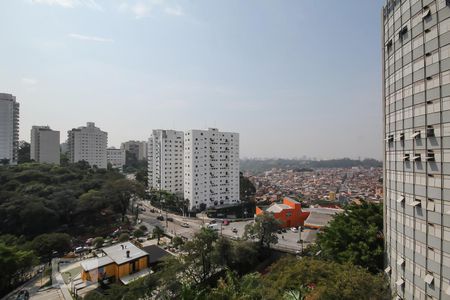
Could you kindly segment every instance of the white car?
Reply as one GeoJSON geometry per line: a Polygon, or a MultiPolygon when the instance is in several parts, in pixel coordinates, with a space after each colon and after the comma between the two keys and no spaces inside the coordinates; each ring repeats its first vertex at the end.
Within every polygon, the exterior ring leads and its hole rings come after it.
{"type": "Polygon", "coordinates": [[[189,227],[189,224],[185,222],[181,224],[182,227],[187,228],[189,227]]]}
{"type": "Polygon", "coordinates": [[[295,227],[291,227],[290,230],[293,232],[297,233],[298,231],[299,230],[295,227]]]}

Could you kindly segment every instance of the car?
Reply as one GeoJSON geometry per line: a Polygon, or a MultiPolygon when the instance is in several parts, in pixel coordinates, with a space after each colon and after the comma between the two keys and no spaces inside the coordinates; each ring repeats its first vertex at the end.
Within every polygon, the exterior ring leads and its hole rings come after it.
{"type": "Polygon", "coordinates": [[[150,211],[151,213],[155,213],[155,209],[151,209],[150,211]]]}
{"type": "Polygon", "coordinates": [[[230,224],[229,220],[225,219],[226,220],[222,220],[224,221],[222,222],[224,226],[226,226],[230,224]]]}
{"type": "Polygon", "coordinates": [[[75,253],[77,254],[82,253],[86,251],[85,247],[79,246],[81,247],[76,247],[74,250],[75,253]]]}
{"type": "Polygon", "coordinates": [[[280,234],[283,232],[281,230],[277,230],[277,233],[280,234]]]}
{"type": "Polygon", "coordinates": [[[215,224],[218,222],[214,219],[213,218],[210,222],[210,224],[215,224]]]}
{"type": "Polygon", "coordinates": [[[280,230],[284,233],[286,233],[287,232],[285,228],[283,228],[280,230]]]}
{"type": "Polygon", "coordinates": [[[208,223],[210,224],[206,224],[206,227],[215,231],[219,231],[219,227],[218,224],[214,224],[208,223]]]}
{"type": "Polygon", "coordinates": [[[30,298],[29,293],[29,291],[27,290],[21,290],[18,294],[16,298],[18,300],[28,300],[30,298]]]}
{"type": "Polygon", "coordinates": [[[189,224],[185,222],[180,225],[185,228],[189,228],[189,224]]]}
{"type": "Polygon", "coordinates": [[[172,222],[174,221],[172,217],[167,217],[167,221],[172,222]]]}
{"type": "Polygon", "coordinates": [[[159,217],[158,215],[156,219],[162,221],[164,221],[164,217],[161,215],[159,215],[159,217]]]}
{"type": "Polygon", "coordinates": [[[140,210],[141,212],[145,212],[147,210],[145,208],[141,207],[140,210]]]}
{"type": "Polygon", "coordinates": [[[293,232],[297,233],[298,231],[299,230],[295,227],[291,227],[290,230],[293,232]]]}
{"type": "Polygon", "coordinates": [[[233,233],[237,233],[238,231],[238,229],[234,227],[233,226],[232,231],[233,233]]]}

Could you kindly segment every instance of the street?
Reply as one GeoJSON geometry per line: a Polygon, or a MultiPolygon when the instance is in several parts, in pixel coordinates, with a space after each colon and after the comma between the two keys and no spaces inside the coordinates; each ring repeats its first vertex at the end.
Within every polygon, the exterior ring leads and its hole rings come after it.
{"type": "MultiPolygon", "coordinates": [[[[208,224],[211,220],[207,218],[196,218],[184,217],[163,211],[162,215],[164,218],[164,222],[156,219],[160,214],[160,210],[151,206],[148,202],[144,201],[139,202],[146,210],[139,213],[139,217],[144,225],[147,226],[149,232],[151,232],[155,226],[159,226],[160,228],[164,229],[167,234],[181,236],[187,239],[191,239],[195,233],[200,230],[204,224],[208,224]],[[167,222],[166,217],[172,218],[174,222],[167,222]],[[190,227],[184,227],[180,225],[186,222],[190,227]],[[154,213],[150,212],[152,208],[156,211],[154,213]]],[[[294,253],[302,250],[302,248],[315,241],[316,234],[316,230],[305,229],[301,234],[303,243],[298,243],[300,235],[300,232],[292,232],[288,227],[285,233],[277,234],[278,238],[278,244],[271,246],[274,248],[294,253]]],[[[246,225],[253,222],[253,220],[241,221],[234,221],[225,226],[222,223],[220,219],[217,219],[218,227],[218,233],[230,238],[235,239],[243,237],[246,225]],[[233,228],[236,228],[237,232],[232,232],[233,228]]]]}

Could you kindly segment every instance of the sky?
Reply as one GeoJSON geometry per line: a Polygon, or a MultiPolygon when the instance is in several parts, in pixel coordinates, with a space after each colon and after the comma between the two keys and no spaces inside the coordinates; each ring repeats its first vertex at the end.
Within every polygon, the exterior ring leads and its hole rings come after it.
{"type": "Polygon", "coordinates": [[[1,0],[0,7],[2,14],[0,21],[0,92],[14,94],[20,104],[20,138],[29,141],[31,125],[47,125],[61,132],[61,142],[66,139],[68,130],[93,122],[108,134],[109,146],[120,147],[120,143],[129,140],[147,140],[153,128],[183,130],[213,128],[240,133],[240,158],[297,158],[305,156],[321,159],[349,157],[382,159],[381,55],[381,16],[382,0],[286,0],[282,1],[264,0],[1,0]]]}

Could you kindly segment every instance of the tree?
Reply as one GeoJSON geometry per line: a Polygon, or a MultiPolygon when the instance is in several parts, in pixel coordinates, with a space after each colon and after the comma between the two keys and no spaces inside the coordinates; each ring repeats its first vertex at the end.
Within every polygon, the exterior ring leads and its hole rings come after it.
{"type": "Polygon", "coordinates": [[[225,277],[218,280],[216,288],[212,289],[208,296],[208,299],[247,300],[251,300],[264,299],[261,292],[262,288],[261,281],[261,276],[257,273],[250,273],[240,277],[234,272],[227,270],[225,277]]]}
{"type": "Polygon", "coordinates": [[[31,162],[30,153],[30,143],[23,141],[22,140],[19,144],[18,155],[18,162],[19,164],[31,162]]]}
{"type": "Polygon", "coordinates": [[[53,256],[53,252],[57,252],[60,256],[67,252],[71,249],[71,238],[68,234],[62,233],[50,233],[48,234],[44,234],[37,236],[32,240],[30,244],[30,248],[44,260],[48,260],[53,256]]]}
{"type": "Polygon", "coordinates": [[[95,248],[101,248],[103,246],[104,242],[104,238],[102,237],[97,237],[93,240],[92,244],[94,247],[95,248]]]}
{"type": "Polygon", "coordinates": [[[8,246],[1,242],[0,243],[0,297],[4,296],[7,293],[14,287],[25,279],[25,275],[27,271],[31,269],[37,263],[37,259],[33,252],[34,251],[29,251],[20,249],[16,246],[8,246]]]}
{"type": "Polygon", "coordinates": [[[141,169],[143,170],[139,170],[136,172],[135,179],[145,187],[149,186],[148,185],[148,173],[147,175],[148,170],[146,169],[141,169]]]}
{"type": "Polygon", "coordinates": [[[383,255],[384,251],[383,228],[383,210],[382,205],[363,202],[362,205],[351,205],[345,208],[345,212],[338,215],[334,218],[322,232],[318,234],[317,244],[321,251],[320,257],[342,263],[347,262],[367,268],[371,273],[377,273],[383,270],[383,255]]]}
{"type": "Polygon", "coordinates": [[[182,291],[184,287],[194,287],[198,290],[202,290],[208,287],[213,277],[220,271],[220,267],[215,259],[214,250],[214,246],[218,236],[216,232],[207,228],[202,228],[199,232],[195,233],[193,239],[188,241],[181,247],[182,251],[178,257],[171,257],[165,260],[163,267],[163,271],[160,276],[162,281],[162,289],[168,298],[181,298],[178,296],[182,291]],[[173,281],[174,276],[179,280],[173,281]]]}
{"type": "Polygon", "coordinates": [[[240,176],[239,180],[240,184],[240,199],[243,201],[247,201],[247,202],[252,200],[256,192],[256,189],[254,185],[247,177],[243,176],[243,172],[240,172],[240,176]]]}
{"type": "Polygon", "coordinates": [[[119,242],[124,242],[128,241],[130,237],[129,238],[129,234],[125,233],[124,233],[120,234],[120,235],[118,239],[119,242]]]}
{"type": "Polygon", "coordinates": [[[161,236],[165,233],[164,232],[159,226],[155,226],[152,233],[153,233],[153,238],[157,238],[157,245],[159,245],[160,240],[161,236]]]}
{"type": "Polygon", "coordinates": [[[176,236],[172,239],[172,243],[173,247],[178,248],[182,245],[184,244],[184,242],[182,238],[178,236],[176,236]]]}
{"type": "Polygon", "coordinates": [[[335,299],[338,294],[340,299],[350,300],[379,299],[389,299],[389,295],[386,280],[380,275],[373,275],[363,268],[348,263],[344,264],[305,257],[299,260],[293,257],[285,257],[272,265],[267,275],[263,279],[264,293],[268,299],[281,299],[289,297],[289,299],[303,299],[306,297],[309,299],[335,299]]]}
{"type": "Polygon", "coordinates": [[[246,225],[245,227],[244,238],[247,239],[251,239],[256,238],[259,242],[260,248],[264,247],[269,248],[271,244],[275,244],[278,242],[278,238],[276,234],[277,230],[279,230],[280,226],[280,221],[276,220],[272,213],[265,213],[260,215],[256,216],[255,221],[246,225]]]}
{"type": "Polygon", "coordinates": [[[143,236],[144,234],[144,233],[141,229],[137,229],[133,232],[133,236],[138,238],[143,236]]]}
{"type": "Polygon", "coordinates": [[[121,213],[122,217],[122,222],[124,221],[126,213],[128,209],[130,204],[130,200],[135,197],[143,197],[145,193],[142,185],[134,181],[126,179],[119,179],[112,182],[108,182],[105,187],[104,191],[108,198],[113,201],[115,208],[121,213]]]}

